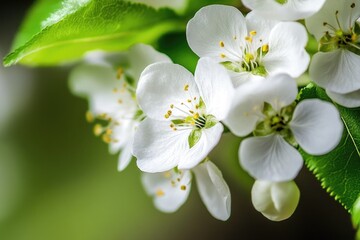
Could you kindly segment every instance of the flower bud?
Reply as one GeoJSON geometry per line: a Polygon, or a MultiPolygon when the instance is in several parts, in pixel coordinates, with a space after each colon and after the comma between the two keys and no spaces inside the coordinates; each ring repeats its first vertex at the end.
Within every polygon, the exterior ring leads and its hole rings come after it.
{"type": "Polygon", "coordinates": [[[273,182],[263,181],[257,180],[254,184],[251,192],[252,198],[252,202],[255,209],[263,214],[267,218],[273,221],[281,221],[286,219],[290,217],[294,212],[298,204],[300,196],[300,192],[297,186],[294,181],[286,182],[273,182]]]}

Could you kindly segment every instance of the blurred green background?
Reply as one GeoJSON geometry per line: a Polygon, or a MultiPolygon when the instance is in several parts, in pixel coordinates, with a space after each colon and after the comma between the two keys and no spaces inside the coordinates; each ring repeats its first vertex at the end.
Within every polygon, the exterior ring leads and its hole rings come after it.
{"type": "MultiPolygon", "coordinates": [[[[296,181],[301,191],[300,205],[291,219],[278,223],[267,220],[252,207],[250,196],[251,180],[241,171],[237,161],[237,152],[239,140],[229,134],[225,135],[220,144],[213,152],[211,158],[222,170],[232,192],[232,217],[225,223],[212,218],[201,201],[194,184],[188,202],[175,214],[166,214],[159,212],[153,207],[151,198],[146,195],[140,183],[140,174],[134,162],[122,173],[117,172],[117,155],[109,155],[105,144],[92,135],[92,126],[85,121],[86,101],[71,95],[67,86],[67,76],[72,67],[42,68],[26,68],[18,66],[9,68],[0,67],[0,79],[5,83],[7,98],[0,90],[0,102],[0,167],[0,240],[109,240],[134,239],[354,239],[354,233],[348,213],[323,190],[313,175],[304,168],[296,181]]],[[[14,1],[0,7],[0,52],[2,57],[9,51],[12,40],[31,2],[14,1]]],[[[160,50],[169,54],[176,62],[180,62],[192,69],[191,61],[194,57],[188,48],[188,58],[181,59],[175,49],[185,43],[185,35],[175,33],[160,40],[160,50]]]]}

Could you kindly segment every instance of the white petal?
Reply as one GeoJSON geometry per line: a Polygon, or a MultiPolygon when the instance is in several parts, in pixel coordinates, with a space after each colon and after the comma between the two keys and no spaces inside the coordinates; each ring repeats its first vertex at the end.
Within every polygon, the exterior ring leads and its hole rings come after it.
{"type": "Polygon", "coordinates": [[[136,44],[129,49],[129,57],[128,55],[130,67],[129,72],[136,82],[137,82],[140,77],[142,71],[149,65],[153,63],[160,62],[172,62],[170,58],[166,55],[155,50],[152,46],[143,44],[136,44]]]}
{"type": "Polygon", "coordinates": [[[340,25],[343,30],[347,31],[352,28],[355,22],[360,16],[360,4],[358,1],[350,0],[341,0],[343,1],[335,0],[327,0],[321,10],[312,16],[306,19],[306,25],[310,33],[314,35],[318,41],[325,35],[325,32],[330,31],[331,33],[331,29],[323,24],[325,22],[339,30],[339,25],[336,19],[336,11],[338,11],[338,18],[340,25]],[[355,8],[351,8],[351,5],[356,2],[355,8]]]}
{"type": "Polygon", "coordinates": [[[199,89],[202,98],[206,106],[206,110],[207,114],[211,114],[219,120],[224,119],[227,115],[229,111],[234,93],[234,89],[230,78],[225,68],[216,62],[209,58],[201,58],[198,63],[196,68],[195,75],[195,80],[199,89]]]}
{"type": "Polygon", "coordinates": [[[222,135],[223,130],[223,126],[220,122],[214,126],[208,129],[202,129],[202,134],[200,140],[189,150],[180,155],[180,161],[178,167],[180,169],[190,169],[194,167],[203,160],[207,157],[210,152],[219,142],[222,135]]]}
{"type": "Polygon", "coordinates": [[[263,82],[267,79],[262,79],[264,80],[250,82],[246,84],[242,85],[236,89],[232,106],[230,111],[227,117],[223,122],[228,126],[232,133],[238,136],[245,136],[251,133],[255,128],[258,121],[261,117],[261,112],[263,108],[263,104],[264,100],[257,95],[259,95],[257,91],[259,88],[263,86],[263,82]]]}
{"type": "Polygon", "coordinates": [[[256,179],[278,182],[279,181],[288,181],[295,178],[303,165],[303,161],[301,156],[298,151],[284,140],[280,135],[274,134],[262,137],[253,137],[243,140],[240,146],[239,153],[240,162],[244,169],[249,172],[250,175],[256,179]]]}
{"type": "Polygon", "coordinates": [[[251,191],[252,201],[254,207],[257,211],[261,212],[264,216],[273,221],[281,221],[286,219],[290,217],[294,212],[298,204],[300,196],[300,192],[294,181],[288,182],[279,182],[277,183],[273,182],[261,181],[257,180],[254,184],[251,191]]]}
{"type": "Polygon", "coordinates": [[[171,171],[159,173],[143,173],[142,178],[142,183],[147,193],[154,198],[154,203],[157,209],[161,211],[170,213],[174,212],[184,204],[187,199],[190,192],[191,186],[191,181],[192,177],[190,171],[182,171],[181,173],[171,170],[171,171]]]}
{"type": "Polygon", "coordinates": [[[122,91],[125,82],[123,78],[119,80],[116,77],[116,72],[111,66],[92,64],[85,64],[77,67],[70,73],[69,86],[71,91],[76,95],[89,99],[90,111],[95,115],[100,115],[105,113],[113,117],[126,114],[128,117],[132,117],[136,110],[136,104],[131,95],[130,92],[125,89],[122,91]],[[119,104],[119,100],[121,100],[122,104],[119,104]]]}
{"type": "Polygon", "coordinates": [[[284,4],[280,4],[273,0],[242,0],[243,4],[247,7],[251,9],[258,14],[270,19],[273,19],[290,21],[302,19],[312,15],[316,12],[321,8],[325,1],[326,0],[289,0],[284,4]]]}
{"type": "Polygon", "coordinates": [[[272,75],[265,79],[261,85],[258,90],[258,98],[262,98],[264,102],[270,103],[276,111],[280,111],[282,108],[291,104],[295,101],[298,92],[297,87],[296,80],[285,74],[279,74],[275,75],[272,75]]]}
{"type": "Polygon", "coordinates": [[[239,46],[243,45],[245,36],[248,36],[245,19],[240,11],[234,7],[221,5],[212,5],[201,8],[189,22],[188,22],[186,35],[189,46],[198,56],[203,57],[207,56],[213,58],[217,61],[224,61],[220,54],[224,54],[229,58],[233,60],[237,60],[241,59],[242,53],[239,48],[239,46]],[[221,46],[221,41],[224,45],[224,47],[221,46]]]}
{"type": "Polygon", "coordinates": [[[330,52],[319,52],[314,55],[311,63],[309,71],[311,79],[319,85],[324,88],[330,91],[338,93],[347,93],[355,91],[360,89],[360,82],[358,78],[360,75],[360,68],[358,67],[360,64],[360,56],[353,53],[347,50],[340,49],[330,52]]]}
{"type": "Polygon", "coordinates": [[[132,154],[137,158],[137,164],[141,171],[153,173],[167,171],[177,166],[179,162],[189,150],[188,137],[191,130],[174,131],[170,127],[170,122],[153,120],[148,118],[141,122],[135,134],[132,154]]]}
{"type": "Polygon", "coordinates": [[[125,119],[123,120],[117,120],[118,124],[113,126],[111,129],[112,131],[111,138],[115,141],[112,141],[109,145],[109,151],[112,155],[117,153],[128,144],[128,143],[133,141],[134,129],[134,125],[138,123],[137,122],[131,119],[125,119]]]}
{"type": "Polygon", "coordinates": [[[360,107],[360,90],[359,90],[345,94],[341,94],[329,91],[328,89],[326,92],[329,97],[334,101],[339,104],[348,108],[351,108],[360,107]]]}
{"type": "Polygon", "coordinates": [[[121,152],[119,156],[118,163],[118,171],[123,171],[129,164],[132,158],[132,151],[133,141],[129,141],[124,147],[121,152]]]}
{"type": "Polygon", "coordinates": [[[259,15],[252,11],[246,15],[246,19],[247,29],[250,31],[255,31],[256,35],[252,36],[253,41],[252,42],[254,49],[258,49],[260,47],[265,44],[268,44],[269,40],[270,34],[275,25],[279,23],[279,21],[274,20],[270,20],[262,15],[259,15]]]}
{"type": "Polygon", "coordinates": [[[263,59],[264,65],[269,74],[286,73],[295,78],[298,77],[306,71],[310,60],[310,56],[308,54],[305,49],[308,39],[306,29],[301,24],[294,22],[286,22],[282,23],[278,23],[272,30],[269,39],[269,51],[263,59]]]}
{"type": "MultiPolygon", "coordinates": [[[[164,116],[170,109],[170,105],[174,105],[179,108],[184,108],[181,103],[186,103],[187,99],[195,97],[200,98],[198,89],[191,73],[183,67],[179,65],[171,63],[155,63],[146,68],[141,75],[137,90],[137,98],[140,106],[147,116],[154,119],[161,120],[167,120],[164,116]],[[184,91],[185,85],[188,85],[188,91],[184,91]]],[[[187,114],[180,111],[175,108],[173,110],[173,116],[187,116],[187,114]]]]}
{"type": "Polygon", "coordinates": [[[254,75],[250,72],[244,71],[246,72],[236,72],[229,70],[228,69],[228,73],[231,78],[232,82],[234,87],[237,88],[242,85],[250,82],[257,81],[258,81],[265,78],[263,77],[258,75],[254,75]]]}
{"type": "Polygon", "coordinates": [[[194,172],[199,193],[201,198],[211,215],[216,218],[223,221],[227,220],[230,216],[231,210],[231,199],[230,190],[223,177],[221,172],[212,162],[208,161],[201,164],[192,170],[194,172]]]}
{"type": "Polygon", "coordinates": [[[343,131],[343,125],[338,110],[331,104],[327,102],[316,99],[309,100],[304,100],[298,104],[294,112],[292,121],[290,123],[290,127],[296,140],[303,149],[310,154],[321,155],[327,153],[336,147],[341,139],[343,131]]]}

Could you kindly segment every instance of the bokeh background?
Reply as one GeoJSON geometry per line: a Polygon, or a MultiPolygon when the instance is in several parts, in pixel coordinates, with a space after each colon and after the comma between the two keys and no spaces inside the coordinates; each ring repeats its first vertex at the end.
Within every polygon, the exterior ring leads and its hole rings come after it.
{"type": "MultiPolygon", "coordinates": [[[[195,184],[186,204],[173,214],[165,214],[157,211],[152,205],[152,201],[145,193],[140,182],[140,173],[133,162],[127,170],[121,173],[117,172],[117,155],[108,155],[107,146],[92,135],[92,126],[85,121],[86,101],[71,95],[68,87],[67,78],[72,66],[45,68],[27,68],[20,66],[5,68],[0,66],[0,240],[111,240],[134,239],[318,239],[354,239],[354,231],[351,224],[349,214],[323,190],[315,177],[304,168],[296,180],[301,192],[300,204],[291,219],[281,222],[272,222],[266,219],[252,207],[250,196],[251,179],[242,172],[236,159],[239,140],[228,134],[222,140],[219,146],[213,151],[211,158],[222,170],[232,192],[232,216],[226,223],[216,220],[210,216],[200,199],[195,184]]],[[[15,33],[32,1],[9,1],[0,7],[0,51],[1,57],[8,53],[15,33]]],[[[174,33],[160,40],[161,51],[167,52],[176,59],[176,47],[184,43],[184,35],[174,33]]],[[[192,57],[189,49],[187,53],[192,57]]]]}

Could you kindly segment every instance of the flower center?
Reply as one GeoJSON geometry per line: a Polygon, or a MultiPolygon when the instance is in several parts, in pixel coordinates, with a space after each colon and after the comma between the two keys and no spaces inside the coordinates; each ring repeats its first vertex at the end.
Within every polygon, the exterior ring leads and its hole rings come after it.
{"type": "Polygon", "coordinates": [[[125,76],[122,68],[118,68],[116,73],[116,77],[117,81],[113,84],[114,88],[108,92],[109,96],[111,94],[116,97],[113,98],[114,106],[118,105],[118,107],[114,107],[111,112],[103,113],[95,115],[93,113],[89,112],[86,113],[86,120],[90,123],[96,122],[93,129],[93,133],[97,136],[101,137],[105,143],[116,143],[120,141],[118,138],[115,138],[113,133],[115,128],[123,124],[123,120],[131,120],[139,122],[145,118],[144,114],[138,107],[136,103],[135,94],[135,90],[132,86],[127,76],[125,76]]]}
{"type": "Polygon", "coordinates": [[[187,94],[187,99],[179,104],[173,103],[175,104],[170,104],[170,107],[164,115],[164,119],[169,119],[171,122],[169,126],[175,131],[180,130],[192,129],[193,130],[200,130],[204,128],[208,128],[213,126],[216,124],[213,124],[215,118],[211,115],[206,114],[206,107],[201,97],[197,96],[192,96],[190,89],[188,84],[186,84],[183,89],[187,94]]]}
{"type": "Polygon", "coordinates": [[[268,103],[264,103],[264,106],[262,111],[263,119],[258,123],[254,132],[254,136],[266,136],[274,133],[279,134],[292,145],[296,145],[296,143],[292,133],[289,127],[289,122],[291,121],[292,117],[295,107],[295,103],[288,106],[284,107],[278,112],[268,103]]]}
{"type": "MultiPolygon", "coordinates": [[[[329,30],[325,32],[325,35],[320,39],[319,46],[319,50],[323,52],[329,52],[341,48],[346,49],[360,55],[360,47],[359,43],[360,27],[359,23],[355,22],[355,23],[350,22],[347,29],[343,29],[341,25],[339,20],[339,16],[340,12],[337,10],[335,11],[336,27],[326,22],[323,22],[323,26],[324,26],[329,30]]],[[[356,7],[355,2],[350,5],[351,10],[350,18],[351,20],[352,10],[356,7]]]]}
{"type": "Polygon", "coordinates": [[[288,1],[289,0],[276,0],[274,1],[282,5],[286,4],[288,1]]]}
{"type": "MultiPolygon", "coordinates": [[[[226,47],[227,45],[221,40],[219,44],[223,51],[220,55],[220,57],[225,60],[222,63],[227,69],[236,72],[250,72],[255,75],[266,76],[267,74],[266,70],[262,63],[263,57],[268,53],[269,49],[269,45],[263,43],[262,39],[256,40],[254,42],[254,37],[258,34],[254,30],[249,32],[248,36],[245,37],[245,42],[240,45],[240,49],[241,53],[240,56],[231,52],[231,50],[226,47]]],[[[233,37],[233,41],[237,41],[237,37],[233,37]]]]}

